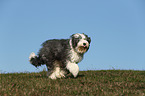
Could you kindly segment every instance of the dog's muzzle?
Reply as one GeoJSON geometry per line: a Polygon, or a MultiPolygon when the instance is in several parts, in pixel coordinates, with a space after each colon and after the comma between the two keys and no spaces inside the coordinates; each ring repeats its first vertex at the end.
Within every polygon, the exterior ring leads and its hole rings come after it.
{"type": "Polygon", "coordinates": [[[79,42],[78,44],[78,48],[77,49],[79,53],[83,53],[87,52],[88,48],[89,48],[89,44],[88,41],[84,40],[84,42],[79,42]]]}

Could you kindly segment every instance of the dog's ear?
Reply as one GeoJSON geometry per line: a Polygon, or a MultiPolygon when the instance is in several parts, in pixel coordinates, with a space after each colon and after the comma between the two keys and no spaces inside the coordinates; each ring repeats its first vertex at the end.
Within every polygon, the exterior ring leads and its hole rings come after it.
{"type": "Polygon", "coordinates": [[[69,37],[72,38],[73,38],[75,34],[73,34],[69,37]]]}
{"type": "Polygon", "coordinates": [[[88,37],[89,36],[84,33],[81,33],[87,37],[87,41],[90,43],[91,43],[91,38],[89,37],[88,37]]]}
{"type": "Polygon", "coordinates": [[[91,42],[91,38],[89,37],[88,36],[87,40],[90,44],[91,42]]]}

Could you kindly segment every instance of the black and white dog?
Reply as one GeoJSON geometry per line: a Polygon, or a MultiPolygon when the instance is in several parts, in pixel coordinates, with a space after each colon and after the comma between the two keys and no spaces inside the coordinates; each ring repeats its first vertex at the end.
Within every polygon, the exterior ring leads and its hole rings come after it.
{"type": "Polygon", "coordinates": [[[29,57],[29,59],[30,63],[34,65],[35,67],[40,66],[44,64],[46,64],[48,70],[48,74],[49,78],[53,79],[65,77],[69,72],[73,74],[74,77],[78,76],[79,68],[77,64],[78,63],[83,59],[83,55],[88,51],[90,45],[91,39],[87,35],[83,33],[84,34],[76,33],[78,34],[74,34],[69,38],[71,39],[58,39],[48,40],[41,45],[43,46],[39,51],[38,56],[34,55],[36,54],[32,52],[29,57]]]}

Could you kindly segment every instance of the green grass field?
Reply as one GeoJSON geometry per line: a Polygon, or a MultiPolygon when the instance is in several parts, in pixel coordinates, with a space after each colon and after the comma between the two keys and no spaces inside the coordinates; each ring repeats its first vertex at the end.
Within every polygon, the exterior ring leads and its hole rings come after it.
{"type": "Polygon", "coordinates": [[[73,78],[71,75],[66,78],[54,80],[48,79],[46,75],[46,71],[43,71],[39,73],[16,73],[4,74],[0,74],[0,96],[129,96],[144,96],[145,94],[145,71],[135,71],[127,70],[129,71],[121,70],[104,70],[100,71],[80,71],[80,72],[77,78],[73,78]]]}

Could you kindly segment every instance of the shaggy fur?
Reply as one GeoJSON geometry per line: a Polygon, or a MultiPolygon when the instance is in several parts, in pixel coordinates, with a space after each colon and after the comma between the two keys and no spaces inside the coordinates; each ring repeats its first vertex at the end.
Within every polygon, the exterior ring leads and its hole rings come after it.
{"type": "Polygon", "coordinates": [[[78,34],[74,34],[69,38],[71,39],[58,39],[48,40],[42,44],[42,48],[39,51],[38,56],[34,55],[36,54],[32,52],[29,57],[29,60],[31,64],[32,64],[36,67],[40,66],[44,64],[46,64],[48,70],[48,74],[49,78],[53,79],[65,77],[65,75],[69,73],[69,72],[73,74],[74,77],[78,76],[79,68],[77,64],[78,63],[83,59],[83,55],[88,51],[90,45],[91,39],[87,35],[83,33],[84,34],[76,33],[78,34]]]}

